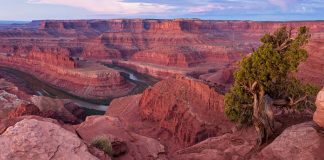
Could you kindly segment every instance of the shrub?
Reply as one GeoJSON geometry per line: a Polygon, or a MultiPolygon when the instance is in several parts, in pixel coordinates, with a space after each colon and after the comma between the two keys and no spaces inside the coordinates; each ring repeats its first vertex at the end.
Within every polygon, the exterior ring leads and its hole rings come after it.
{"type": "Polygon", "coordinates": [[[320,89],[315,86],[302,83],[294,76],[297,71],[299,64],[307,59],[308,54],[304,47],[308,42],[311,36],[307,27],[304,26],[295,31],[291,28],[283,27],[280,28],[272,34],[265,34],[261,40],[261,46],[250,55],[245,57],[238,63],[238,67],[234,74],[234,83],[231,89],[225,96],[225,113],[230,120],[246,124],[253,124],[259,136],[258,142],[259,146],[274,134],[275,126],[273,107],[280,108],[301,109],[310,108],[314,108],[314,101],[316,94],[320,89]]]}
{"type": "Polygon", "coordinates": [[[113,156],[113,151],[112,147],[111,142],[108,138],[104,137],[97,137],[93,139],[91,143],[91,145],[103,151],[110,156],[113,156]]]}

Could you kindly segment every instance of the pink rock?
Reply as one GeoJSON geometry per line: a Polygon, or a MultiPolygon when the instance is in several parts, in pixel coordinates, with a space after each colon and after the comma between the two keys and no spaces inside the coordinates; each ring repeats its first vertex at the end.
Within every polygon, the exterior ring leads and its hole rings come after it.
{"type": "Polygon", "coordinates": [[[99,159],[89,153],[86,145],[79,139],[77,135],[70,132],[64,129],[58,125],[50,122],[41,121],[33,119],[25,119],[8,128],[0,137],[0,143],[2,147],[0,149],[0,159],[19,159],[23,160],[36,159],[68,159],[91,160],[99,159]]]}
{"type": "Polygon", "coordinates": [[[311,122],[308,122],[296,125],[295,125],[288,128],[280,135],[270,144],[263,149],[263,150],[251,159],[258,160],[260,159],[265,160],[274,160],[272,159],[281,160],[307,160],[324,159],[323,147],[324,145],[324,137],[314,129],[311,122]]]}
{"type": "Polygon", "coordinates": [[[4,90],[0,90],[0,119],[3,118],[7,117],[7,114],[11,111],[13,110],[17,107],[25,103],[25,101],[21,99],[16,95],[8,92],[4,90]]]}
{"type": "Polygon", "coordinates": [[[28,115],[41,115],[41,112],[38,107],[32,104],[24,105],[26,104],[22,104],[19,106],[8,114],[8,118],[12,118],[28,115]]]}
{"type": "Polygon", "coordinates": [[[316,110],[313,116],[313,120],[320,126],[324,128],[324,87],[318,94],[316,100],[316,110]]]}
{"type": "Polygon", "coordinates": [[[233,133],[229,133],[216,137],[209,138],[199,143],[184,149],[178,151],[172,155],[172,159],[179,160],[188,160],[186,159],[195,160],[214,160],[243,159],[248,159],[248,154],[254,147],[256,143],[255,136],[256,138],[256,133],[253,127],[248,128],[240,130],[233,133]]]}

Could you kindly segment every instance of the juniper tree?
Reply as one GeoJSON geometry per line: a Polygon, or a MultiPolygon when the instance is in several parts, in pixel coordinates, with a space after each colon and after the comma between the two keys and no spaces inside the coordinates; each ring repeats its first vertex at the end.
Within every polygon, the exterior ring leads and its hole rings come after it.
{"type": "Polygon", "coordinates": [[[258,141],[259,145],[265,142],[274,132],[274,124],[273,107],[288,108],[301,109],[314,106],[313,97],[317,92],[319,90],[314,86],[302,83],[294,77],[294,74],[297,70],[299,64],[306,59],[308,55],[306,50],[303,48],[308,42],[311,36],[308,28],[304,26],[295,31],[291,28],[283,27],[280,28],[272,34],[265,34],[261,39],[261,46],[251,54],[240,61],[238,68],[234,74],[234,83],[231,89],[225,96],[225,114],[233,121],[244,123],[249,123],[254,125],[259,136],[258,141]]]}

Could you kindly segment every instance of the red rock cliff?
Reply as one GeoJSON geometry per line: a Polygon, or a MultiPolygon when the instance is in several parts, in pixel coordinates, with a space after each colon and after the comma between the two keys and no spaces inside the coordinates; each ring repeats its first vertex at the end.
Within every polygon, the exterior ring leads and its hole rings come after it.
{"type": "MultiPolygon", "coordinates": [[[[322,53],[324,25],[323,21],[274,22],[236,21],[222,21],[187,19],[163,20],[127,19],[129,20],[118,19],[113,20],[76,20],[54,21],[40,21],[34,22],[20,29],[0,29],[0,52],[11,53],[23,53],[27,51],[32,47],[47,48],[55,47],[59,46],[65,49],[74,57],[80,57],[85,59],[98,60],[116,59],[158,65],[158,68],[164,69],[163,73],[171,69],[163,67],[176,67],[183,71],[187,68],[192,68],[196,71],[202,68],[208,70],[212,68],[221,69],[228,65],[240,59],[239,53],[247,54],[254,48],[258,47],[261,36],[267,32],[271,32],[281,26],[295,27],[306,26],[310,27],[312,38],[308,48],[310,55],[309,59],[300,68],[299,77],[307,81],[322,85],[324,77],[321,67],[324,63],[321,59],[322,53]]],[[[151,67],[146,69],[153,70],[151,67]]]]}
{"type": "Polygon", "coordinates": [[[116,97],[128,94],[133,89],[133,85],[124,79],[119,72],[97,64],[82,62],[77,63],[62,51],[62,53],[40,52],[32,52],[29,54],[19,54],[10,55],[4,54],[0,55],[0,66],[12,68],[34,75],[39,79],[58,87],[74,95],[91,99],[105,99],[111,97],[116,97]]]}
{"type": "Polygon", "coordinates": [[[201,141],[209,137],[218,135],[222,133],[228,132],[231,125],[227,120],[223,112],[223,96],[219,94],[212,88],[205,84],[196,80],[186,78],[181,76],[177,76],[176,79],[171,78],[158,83],[153,87],[146,90],[143,94],[139,103],[140,109],[140,114],[143,119],[150,121],[158,122],[161,127],[166,129],[173,135],[178,138],[178,142],[183,145],[191,145],[201,141]]]}

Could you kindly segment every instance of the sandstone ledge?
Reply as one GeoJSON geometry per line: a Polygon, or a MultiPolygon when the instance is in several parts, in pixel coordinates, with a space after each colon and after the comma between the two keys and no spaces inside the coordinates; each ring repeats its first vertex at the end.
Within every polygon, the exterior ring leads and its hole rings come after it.
{"type": "Polygon", "coordinates": [[[56,124],[49,122],[41,121],[33,119],[25,119],[8,128],[0,137],[0,143],[2,147],[0,149],[0,159],[42,159],[64,159],[87,160],[96,160],[97,158],[90,154],[88,150],[86,145],[74,134],[62,128],[56,124]]]}

